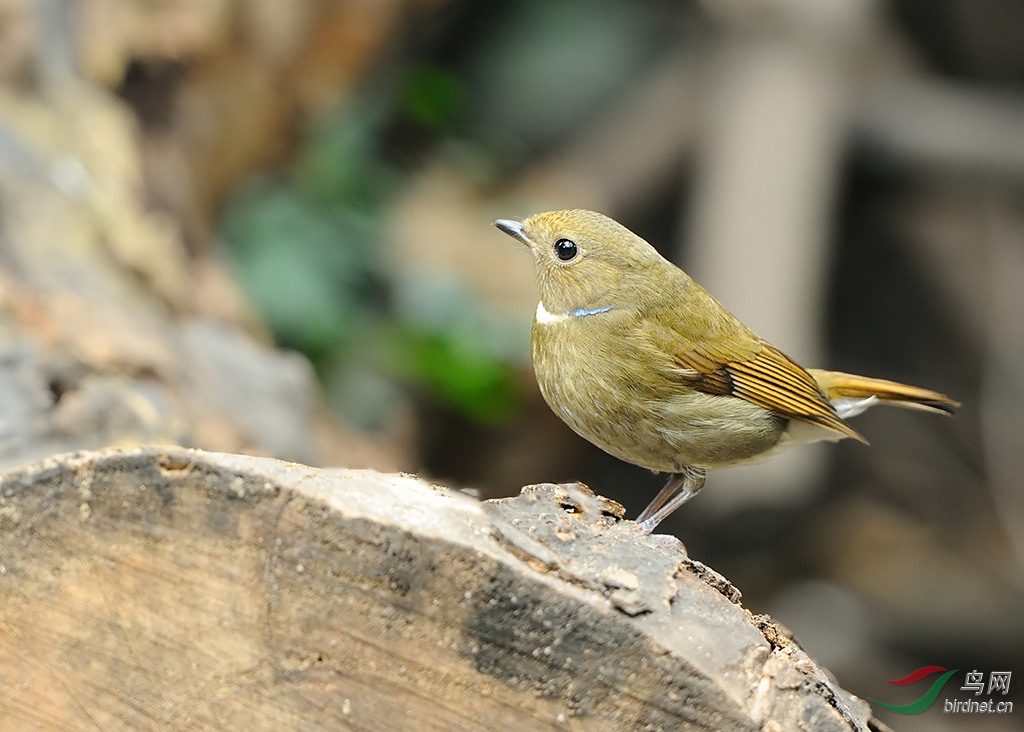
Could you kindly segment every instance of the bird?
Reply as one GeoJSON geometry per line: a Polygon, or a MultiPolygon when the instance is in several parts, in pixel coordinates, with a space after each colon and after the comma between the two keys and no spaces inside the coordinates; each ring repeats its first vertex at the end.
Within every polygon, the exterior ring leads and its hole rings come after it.
{"type": "Polygon", "coordinates": [[[666,484],[636,520],[644,532],[652,533],[658,524],[702,489],[708,470],[754,462],[801,443],[849,438],[867,442],[847,421],[877,403],[952,415],[960,403],[938,392],[897,382],[820,369],[805,369],[773,345],[753,332],[681,269],[661,256],[648,242],[612,218],[596,212],[577,209],[538,213],[522,220],[497,218],[492,225],[527,246],[535,262],[540,295],[531,330],[531,357],[540,393],[553,412],[579,435],[620,460],[670,476],[666,484]]]}

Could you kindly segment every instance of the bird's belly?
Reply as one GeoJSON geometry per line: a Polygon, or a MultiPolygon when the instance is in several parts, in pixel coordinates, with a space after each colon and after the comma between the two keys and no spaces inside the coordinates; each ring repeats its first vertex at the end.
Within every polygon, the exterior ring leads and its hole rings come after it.
{"type": "Polygon", "coordinates": [[[535,347],[534,361],[537,378],[544,399],[556,414],[578,434],[607,452],[627,462],[660,472],[678,472],[685,466],[715,468],[749,461],[774,449],[784,431],[787,421],[762,408],[736,397],[704,394],[667,380],[653,383],[651,379],[638,378],[630,369],[616,370],[598,366],[583,374],[571,363],[537,351],[535,347]]]}

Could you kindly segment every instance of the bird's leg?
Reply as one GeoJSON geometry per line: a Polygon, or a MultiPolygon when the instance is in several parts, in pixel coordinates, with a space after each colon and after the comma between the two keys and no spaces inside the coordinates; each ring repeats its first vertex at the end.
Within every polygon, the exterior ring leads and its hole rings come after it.
{"type": "Polygon", "coordinates": [[[648,506],[641,513],[636,520],[646,534],[652,533],[658,524],[674,511],[700,491],[704,484],[707,471],[701,468],[687,466],[680,473],[672,474],[666,484],[648,506]]]}

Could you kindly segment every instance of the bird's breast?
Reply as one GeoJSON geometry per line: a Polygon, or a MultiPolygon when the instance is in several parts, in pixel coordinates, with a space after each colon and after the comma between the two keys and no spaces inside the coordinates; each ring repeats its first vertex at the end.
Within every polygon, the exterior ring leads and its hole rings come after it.
{"type": "Polygon", "coordinates": [[[687,465],[714,467],[746,461],[772,448],[778,441],[786,423],[762,408],[739,398],[701,393],[667,377],[661,365],[653,362],[659,356],[644,348],[623,313],[611,318],[613,311],[585,317],[536,317],[532,329],[532,357],[537,381],[545,401],[560,418],[578,434],[620,459],[657,471],[677,472],[687,465]]]}

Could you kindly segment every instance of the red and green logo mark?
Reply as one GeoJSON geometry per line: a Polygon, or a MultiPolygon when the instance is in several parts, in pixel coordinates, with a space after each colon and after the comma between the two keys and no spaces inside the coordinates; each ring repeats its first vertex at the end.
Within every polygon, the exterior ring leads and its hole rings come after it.
{"type": "Polygon", "coordinates": [[[938,672],[945,672],[934,681],[929,689],[917,701],[904,705],[893,705],[878,701],[874,699],[869,699],[875,704],[890,711],[901,714],[918,714],[923,712],[933,705],[945,684],[959,669],[948,670],[940,666],[925,666],[914,671],[901,679],[893,680],[885,680],[889,685],[904,686],[916,683],[926,677],[938,672]]]}

